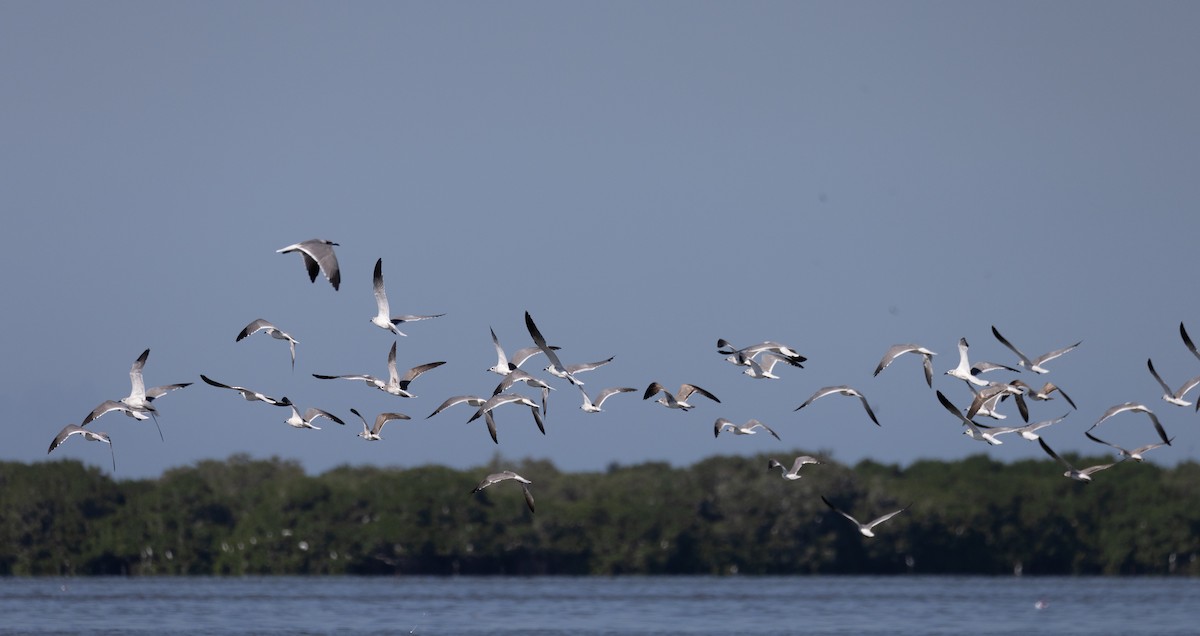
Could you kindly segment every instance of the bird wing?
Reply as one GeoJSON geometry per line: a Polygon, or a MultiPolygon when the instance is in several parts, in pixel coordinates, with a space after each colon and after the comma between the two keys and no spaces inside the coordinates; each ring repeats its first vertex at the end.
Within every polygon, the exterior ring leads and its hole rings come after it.
{"type": "Polygon", "coordinates": [[[1021,361],[1025,366],[1035,366],[1036,363],[1020,351],[1001,335],[994,325],[991,328],[994,335],[999,342],[1011,350],[1021,361]]]}
{"type": "Polygon", "coordinates": [[[382,258],[378,258],[374,267],[373,274],[373,291],[377,306],[378,315],[386,319],[389,318],[389,303],[386,294],[382,272],[382,258]]]}

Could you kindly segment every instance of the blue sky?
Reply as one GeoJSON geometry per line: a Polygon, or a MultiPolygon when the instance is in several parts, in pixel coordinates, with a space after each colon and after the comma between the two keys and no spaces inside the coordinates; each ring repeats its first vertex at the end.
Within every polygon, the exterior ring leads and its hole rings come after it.
{"type": "MultiPolygon", "coordinates": [[[[1197,414],[1161,401],[1146,358],[1174,385],[1200,373],[1176,332],[1181,320],[1200,338],[1200,304],[1189,288],[1200,187],[1200,88],[1194,80],[1200,7],[1190,3],[697,3],[6,3],[0,5],[0,168],[4,178],[6,301],[2,378],[10,413],[0,459],[40,462],[54,433],[102,401],[128,393],[128,366],[148,346],[147,383],[197,382],[159,401],[165,443],[147,423],[112,414],[88,426],[113,435],[119,477],[155,476],[167,468],[238,453],[299,459],[313,473],[343,464],[473,466],[503,456],[546,458],[571,471],[660,459],[683,465],[711,455],[824,451],[839,461],[957,458],[984,451],[1001,460],[1044,456],[1038,446],[1015,439],[992,449],[966,438],[923,383],[918,359],[901,359],[877,378],[871,372],[890,344],[915,341],[937,351],[935,387],[965,405],[970,392],[941,373],[955,364],[958,337],[972,341],[972,358],[1016,362],[990,334],[991,324],[1029,354],[1084,340],[1081,348],[1051,363],[1048,378],[1066,388],[1080,408],[1045,437],[1058,450],[1104,454],[1081,433],[1111,405],[1136,400],[1155,410],[1177,441],[1153,459],[1168,464],[1198,458],[1197,414]],[[582,378],[588,387],[699,384],[723,399],[682,414],[630,395],[615,396],[597,416],[580,413],[575,389],[558,381],[543,437],[521,411],[499,411],[499,447],[463,406],[423,419],[447,396],[492,390],[490,325],[509,350],[528,345],[526,309],[568,362],[616,359],[582,378]],[[445,317],[408,326],[397,353],[402,367],[443,359],[447,364],[414,382],[415,399],[395,398],[356,383],[315,380],[310,374],[383,373],[392,336],[372,325],[371,268],[381,258],[394,313],[442,313],[445,317]],[[748,379],[714,351],[717,337],[745,344],[772,338],[798,348],[810,361],[773,382],[748,379]],[[300,432],[281,423],[288,413],[199,383],[199,374],[339,413],[350,425],[300,432]],[[274,250],[315,236],[338,241],[343,287],[309,283],[298,258],[274,250]],[[831,397],[793,412],[817,387],[848,383],[866,394],[884,426],[874,427],[854,401],[831,397]],[[368,414],[397,410],[415,419],[387,425],[382,443],[363,443],[349,407],[368,414]],[[261,336],[235,343],[239,329],[261,316],[300,340],[294,373],[284,344],[261,336]],[[763,420],[783,438],[711,436],[716,417],[763,420]]],[[[1154,441],[1142,418],[1124,417],[1104,425],[1105,437],[1130,446],[1154,441]]],[[[74,439],[54,453],[110,469],[107,449],[74,439]]],[[[1033,404],[1033,418],[1046,419],[1070,410],[1060,401],[1033,404]]]]}

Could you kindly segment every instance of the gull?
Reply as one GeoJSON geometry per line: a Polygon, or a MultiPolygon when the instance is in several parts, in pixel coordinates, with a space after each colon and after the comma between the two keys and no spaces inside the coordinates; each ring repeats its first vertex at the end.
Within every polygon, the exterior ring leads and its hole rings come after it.
{"type": "Polygon", "coordinates": [[[488,399],[473,395],[459,395],[448,398],[429,415],[425,418],[428,419],[448,408],[455,405],[463,403],[478,407],[483,405],[488,399]]]}
{"type": "Polygon", "coordinates": [[[1063,473],[1066,477],[1083,482],[1091,482],[1093,474],[1111,467],[1120,462],[1092,466],[1079,470],[1052,450],[1052,448],[1046,443],[1044,439],[1039,438],[1038,442],[1046,453],[1067,467],[1067,471],[1063,473]]]}
{"type": "Polygon", "coordinates": [[[1180,334],[1187,348],[1200,360],[1200,352],[1189,336],[1184,326],[1184,323],[1181,322],[1179,328],[1180,334]]]}
{"type": "Polygon", "coordinates": [[[1170,445],[1171,443],[1156,415],[1144,405],[1132,402],[1126,402],[1109,408],[1087,431],[1095,429],[1101,423],[1107,419],[1115,415],[1125,411],[1138,412],[1143,412],[1148,416],[1160,438],[1165,444],[1170,445]]]}
{"type": "Polygon", "coordinates": [[[1137,462],[1144,462],[1143,454],[1151,450],[1168,445],[1163,443],[1155,443],[1142,446],[1132,450],[1129,450],[1098,438],[1094,436],[1089,432],[1085,432],[1085,436],[1095,442],[1112,447],[1119,452],[1120,457],[1131,459],[1137,462]]]}
{"type": "Polygon", "coordinates": [[[489,416],[486,420],[494,442],[498,444],[494,422],[490,416],[493,409],[506,404],[520,404],[530,407],[533,417],[540,431],[545,435],[544,423],[539,412],[539,405],[526,397],[515,393],[504,393],[493,396],[480,405],[476,413],[466,422],[469,423],[482,416],[489,416]]]}
{"type": "Polygon", "coordinates": [[[280,399],[276,399],[259,392],[239,386],[233,386],[224,384],[211,379],[201,374],[201,379],[208,384],[215,387],[234,390],[240,393],[245,400],[250,401],[261,401],[274,406],[291,406],[291,402],[286,396],[280,399]]]}
{"type": "MultiPolygon", "coordinates": [[[[505,353],[493,329],[489,328],[491,332],[492,339],[497,353],[497,364],[486,370],[501,375],[506,375],[511,371],[520,367],[528,358],[543,352],[540,348],[536,346],[523,348],[516,351],[510,359],[505,353]]],[[[556,346],[551,346],[550,349],[556,350],[560,348],[556,346]]]]}
{"type": "Polygon", "coordinates": [[[819,464],[823,463],[811,456],[804,455],[795,458],[794,462],[789,470],[779,462],[771,458],[768,463],[768,470],[778,468],[781,470],[783,478],[789,480],[799,480],[802,476],[798,473],[805,464],[819,464]]]}
{"type": "Polygon", "coordinates": [[[552,366],[560,370],[568,369],[564,374],[557,377],[564,377],[572,384],[582,384],[574,378],[567,365],[563,364],[554,351],[558,348],[549,346],[534,322],[530,314],[527,310],[525,313],[525,320],[527,328],[535,344],[546,356],[550,361],[552,366]]]}
{"type": "Polygon", "coordinates": [[[48,450],[48,454],[54,450],[66,440],[70,437],[77,434],[82,435],[85,440],[101,442],[109,444],[112,456],[113,469],[115,473],[115,453],[112,448],[111,440],[109,435],[105,433],[92,431],[74,424],[67,424],[56,436],[51,443],[48,450]]]}
{"type": "Polygon", "coordinates": [[[785,362],[793,366],[801,366],[787,358],[768,352],[762,352],[757,361],[752,357],[745,358],[748,368],[742,373],[756,379],[780,379],[773,372],[774,367],[780,362],[785,362]]]}
{"type": "Polygon", "coordinates": [[[307,409],[302,417],[294,405],[288,404],[292,412],[291,416],[285,420],[285,423],[295,428],[303,428],[317,430],[321,429],[311,423],[317,419],[324,417],[341,425],[345,425],[344,421],[332,414],[321,409],[313,407],[307,409]]]}
{"type": "Polygon", "coordinates": [[[965,338],[960,338],[958,345],[959,357],[959,362],[958,366],[945,372],[945,374],[978,386],[988,386],[990,382],[977,377],[983,373],[1000,369],[1019,372],[1019,370],[1008,366],[987,362],[981,362],[971,366],[968,357],[969,344],[965,338]]]}
{"type": "Polygon", "coordinates": [[[349,410],[361,419],[363,423],[363,431],[356,435],[368,441],[378,441],[382,439],[380,433],[383,427],[387,422],[395,420],[408,420],[412,418],[404,414],[387,412],[378,414],[375,420],[373,426],[369,427],[364,417],[354,407],[349,410]]]}
{"type": "Polygon", "coordinates": [[[424,373],[445,363],[445,361],[431,362],[408,369],[402,378],[399,374],[396,365],[396,342],[393,342],[388,355],[388,365],[389,377],[387,382],[368,374],[334,375],[312,374],[317,379],[341,379],[362,381],[371,386],[391,395],[407,398],[417,397],[407,390],[411,382],[424,373]]]}
{"type": "Polygon", "coordinates": [[[1026,397],[1039,401],[1045,401],[1053,399],[1050,394],[1057,391],[1068,403],[1073,409],[1077,409],[1073,400],[1058,386],[1050,382],[1045,382],[1040,389],[1036,389],[1030,385],[1018,379],[1013,379],[1009,384],[1020,387],[1026,390],[1026,397]]]}
{"type": "Polygon", "coordinates": [[[132,416],[133,413],[155,412],[154,407],[147,404],[145,407],[134,407],[120,401],[106,400],[96,407],[86,416],[81,425],[84,426],[96,419],[112,411],[120,411],[132,416]]]}
{"type": "Polygon", "coordinates": [[[924,372],[928,387],[932,388],[932,374],[933,376],[932,357],[937,354],[924,347],[914,344],[897,344],[890,347],[885,353],[874,372],[875,376],[890,365],[893,361],[901,355],[908,353],[918,354],[922,356],[924,372]]]}
{"type": "Polygon", "coordinates": [[[153,418],[162,440],[162,433],[155,415],[157,411],[150,403],[157,398],[169,392],[190,386],[192,382],[157,386],[149,389],[145,388],[143,377],[143,370],[151,349],[147,349],[132,363],[129,376],[131,387],[130,394],[119,401],[131,408],[127,410],[123,410],[127,416],[142,420],[153,418]],[[147,411],[150,415],[146,415],[147,411]]]}
{"type": "Polygon", "coordinates": [[[865,397],[859,392],[851,387],[843,385],[825,387],[818,390],[802,404],[794,409],[795,412],[807,406],[818,399],[833,394],[838,394],[850,397],[858,397],[871,420],[878,426],[880,425],[877,419],[865,397]]]}
{"type": "Polygon", "coordinates": [[[789,364],[803,369],[802,363],[808,359],[792,348],[774,341],[766,341],[740,349],[723,339],[718,339],[717,344],[718,353],[726,355],[726,361],[739,366],[749,366],[749,361],[763,352],[772,352],[788,360],[789,364]]]}
{"type": "Polygon", "coordinates": [[[822,495],[820,499],[831,509],[849,520],[857,526],[859,532],[865,537],[874,537],[873,528],[887,521],[893,517],[905,511],[907,507],[901,509],[884,515],[866,524],[861,523],[852,516],[839,509],[830,502],[822,495]]]}
{"type": "Polygon", "coordinates": [[[518,382],[523,382],[528,386],[542,389],[546,391],[554,389],[543,381],[528,373],[520,369],[513,369],[497,386],[493,391],[493,395],[506,391],[518,382]]]}
{"type": "Polygon", "coordinates": [[[1001,335],[994,325],[992,331],[997,340],[1012,351],[1019,359],[1019,365],[1039,374],[1048,373],[1048,370],[1041,366],[1045,363],[1069,352],[1080,345],[1081,341],[1069,346],[1049,352],[1032,359],[1025,355],[1001,335]]]}
{"type": "Polygon", "coordinates": [[[971,384],[966,385],[976,394],[966,413],[967,418],[972,418],[978,415],[1000,420],[1006,419],[1008,417],[996,410],[999,402],[1013,395],[1017,403],[1019,412],[1023,420],[1028,423],[1028,408],[1021,389],[1013,383],[992,383],[979,391],[971,384]]]}
{"type": "Polygon", "coordinates": [[[579,387],[583,400],[580,409],[588,413],[596,413],[601,412],[601,405],[611,396],[619,393],[632,392],[636,392],[636,389],[631,387],[612,387],[604,389],[598,393],[597,398],[593,401],[582,387],[579,387]]]}
{"type": "Polygon", "coordinates": [[[276,339],[285,340],[289,342],[293,371],[295,360],[295,345],[299,343],[293,337],[279,329],[267,320],[259,318],[254,320],[241,330],[237,336],[234,342],[240,341],[248,336],[262,331],[276,339]]]}
{"type": "Polygon", "coordinates": [[[287,246],[275,251],[280,253],[298,252],[302,255],[307,272],[310,277],[310,281],[314,282],[319,271],[323,271],[326,277],[336,291],[340,284],[340,272],[335,254],[333,249],[338,243],[322,239],[312,239],[287,246]]]}
{"type": "Polygon", "coordinates": [[[1187,381],[1177,390],[1172,392],[1170,388],[1156,371],[1150,358],[1147,363],[1150,372],[1160,385],[1164,392],[1162,399],[1167,402],[1175,405],[1185,407],[1193,404],[1183,399],[1186,394],[1198,385],[1200,385],[1200,376],[1195,377],[1187,381]]]}
{"type": "Polygon", "coordinates": [[[757,433],[755,429],[761,428],[769,432],[772,436],[781,441],[781,439],[775,431],[766,425],[755,419],[749,419],[745,425],[740,426],[725,418],[717,418],[714,424],[714,437],[718,437],[721,432],[728,430],[737,435],[752,435],[757,433]]]}
{"type": "MultiPolygon", "coordinates": [[[[552,364],[544,369],[553,376],[564,379],[574,379],[575,374],[587,371],[593,370],[612,361],[615,356],[611,356],[607,359],[595,362],[566,365],[564,373],[561,367],[552,364]]],[[[575,379],[574,383],[581,385],[584,383],[575,379]]]]}
{"type": "Polygon", "coordinates": [[[1054,419],[1039,421],[1018,428],[1013,432],[1016,432],[1023,438],[1030,441],[1035,441],[1040,438],[1036,431],[1058,423],[1067,417],[1067,413],[1063,416],[1054,419]]]}
{"type": "Polygon", "coordinates": [[[527,486],[531,481],[512,471],[507,470],[498,473],[490,474],[479,483],[470,493],[475,494],[492,485],[507,480],[513,480],[520,484],[524,495],[525,501],[531,513],[534,512],[534,500],[527,486]]]}
{"type": "Polygon", "coordinates": [[[661,391],[663,395],[655,401],[671,409],[689,410],[695,406],[690,404],[686,401],[694,392],[720,403],[719,399],[707,390],[695,385],[684,383],[676,394],[672,395],[664,386],[657,382],[652,382],[644,393],[643,400],[648,399],[661,391]]]}
{"type": "Polygon", "coordinates": [[[990,445],[1001,445],[1002,443],[996,436],[1006,433],[1017,432],[1018,427],[989,427],[977,423],[961,412],[938,390],[936,394],[939,401],[946,409],[958,417],[967,428],[962,432],[974,440],[986,442],[990,445]]]}
{"type": "Polygon", "coordinates": [[[372,324],[389,331],[399,336],[406,336],[406,334],[398,330],[396,325],[404,323],[435,318],[445,314],[425,315],[409,315],[391,316],[382,274],[382,261],[380,257],[375,264],[373,278],[373,288],[377,306],[377,314],[370,320],[372,324]]]}

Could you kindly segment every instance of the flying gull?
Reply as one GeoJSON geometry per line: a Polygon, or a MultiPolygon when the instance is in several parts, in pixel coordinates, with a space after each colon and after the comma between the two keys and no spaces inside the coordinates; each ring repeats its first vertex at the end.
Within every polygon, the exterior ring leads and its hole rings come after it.
{"type": "Polygon", "coordinates": [[[1038,431],[1044,428],[1051,426],[1060,422],[1068,416],[1066,414],[1058,418],[1031,423],[1018,428],[1013,432],[1016,432],[1023,438],[1030,441],[1035,441],[1039,439],[1038,431]]]}
{"type": "Polygon", "coordinates": [[[576,384],[581,385],[584,383],[574,378],[575,374],[593,370],[610,362],[614,359],[615,356],[600,361],[588,363],[583,363],[567,365],[564,372],[561,367],[552,364],[544,369],[553,376],[564,379],[573,379],[576,384]]]}
{"type": "Polygon", "coordinates": [[[946,398],[939,389],[936,394],[939,401],[947,410],[955,415],[962,423],[967,428],[962,432],[974,440],[986,442],[991,445],[1000,445],[1003,443],[995,436],[1006,433],[1017,432],[1018,427],[989,427],[976,423],[969,417],[965,415],[946,398]]]}
{"type": "Polygon", "coordinates": [[[399,336],[407,336],[401,331],[395,326],[403,323],[424,320],[439,317],[445,314],[425,315],[409,315],[391,316],[389,304],[386,293],[382,273],[382,260],[380,257],[375,264],[373,276],[373,287],[377,308],[377,314],[370,320],[372,324],[389,331],[399,336]]]}
{"type": "Polygon", "coordinates": [[[1051,393],[1058,392],[1074,410],[1078,408],[1069,395],[1058,386],[1050,382],[1044,383],[1040,389],[1036,389],[1030,385],[1019,379],[1015,379],[1008,383],[1022,388],[1026,391],[1025,396],[1036,401],[1045,401],[1053,399],[1051,393]]]}
{"type": "Polygon", "coordinates": [[[881,426],[869,404],[864,396],[854,388],[844,385],[824,387],[818,390],[810,397],[793,411],[797,411],[807,406],[818,399],[833,394],[838,394],[850,397],[857,397],[861,402],[869,417],[877,426],[881,426]]]}
{"type": "Polygon", "coordinates": [[[1019,373],[1018,369],[995,363],[987,362],[981,362],[974,365],[970,365],[968,354],[969,344],[965,338],[960,338],[958,345],[959,357],[959,365],[945,372],[945,374],[978,386],[988,386],[990,382],[979,377],[983,373],[995,370],[1007,370],[1019,373]]]}
{"type": "Polygon", "coordinates": [[[745,359],[748,367],[743,373],[755,379],[779,379],[779,377],[773,373],[774,368],[779,362],[784,362],[793,366],[800,366],[785,357],[773,353],[763,352],[757,358],[749,357],[745,359]]]}
{"type": "Polygon", "coordinates": [[[292,427],[319,430],[321,429],[311,423],[317,419],[323,417],[342,425],[346,423],[336,416],[324,410],[317,408],[308,408],[302,416],[294,405],[289,404],[292,414],[284,422],[292,427]]]}
{"type": "Polygon", "coordinates": [[[802,467],[807,464],[819,464],[823,463],[811,456],[805,455],[796,457],[789,471],[783,464],[771,458],[768,463],[768,470],[778,468],[781,470],[783,478],[789,480],[797,480],[803,477],[799,474],[802,467]]]}
{"type": "Polygon", "coordinates": [[[1081,343],[1081,341],[1069,346],[1049,352],[1035,358],[1030,358],[1020,351],[1001,335],[994,325],[992,331],[997,340],[1012,351],[1019,359],[1019,365],[1039,374],[1043,374],[1049,371],[1040,365],[1063,355],[1078,347],[1081,343]]]}
{"type": "Polygon", "coordinates": [[[764,352],[771,352],[784,358],[793,366],[803,368],[802,363],[808,359],[793,348],[774,341],[766,341],[743,348],[737,348],[724,339],[717,339],[717,352],[726,356],[726,361],[739,366],[749,366],[750,360],[764,352]]]}
{"type": "Polygon", "coordinates": [[[473,395],[459,395],[448,398],[429,415],[425,418],[428,419],[448,408],[455,405],[463,403],[478,407],[483,405],[487,400],[487,398],[473,395]]]}
{"type": "Polygon", "coordinates": [[[473,495],[494,484],[507,480],[513,480],[520,484],[523,491],[525,501],[531,513],[534,513],[534,500],[528,488],[528,484],[533,482],[512,471],[506,471],[490,474],[477,485],[471,492],[473,495]]]}
{"type": "Polygon", "coordinates": [[[48,454],[54,450],[66,440],[70,437],[77,434],[82,436],[85,440],[102,442],[110,445],[110,453],[112,456],[113,469],[115,473],[115,453],[112,448],[111,440],[109,434],[89,430],[74,424],[67,424],[56,436],[51,443],[48,450],[48,454]]]}
{"type": "Polygon", "coordinates": [[[714,437],[718,437],[720,433],[728,430],[737,435],[752,435],[757,433],[756,429],[761,428],[765,430],[778,440],[781,439],[775,431],[761,422],[755,419],[748,420],[745,425],[738,425],[725,418],[717,418],[714,424],[714,437]]]}
{"type": "Polygon", "coordinates": [[[1147,363],[1150,372],[1162,388],[1164,392],[1162,396],[1163,400],[1171,404],[1185,407],[1193,404],[1183,399],[1185,395],[1198,385],[1200,385],[1200,376],[1195,377],[1187,381],[1177,390],[1172,392],[1170,388],[1156,371],[1150,358],[1147,363]]]}
{"type": "Polygon", "coordinates": [[[1144,459],[1143,454],[1151,450],[1168,445],[1160,442],[1146,445],[1130,450],[1103,440],[1094,436],[1089,432],[1085,432],[1085,436],[1097,443],[1106,445],[1117,450],[1121,458],[1131,459],[1137,462],[1143,462],[1144,459]]]}
{"type": "Polygon", "coordinates": [[[277,253],[299,252],[302,256],[311,282],[314,282],[319,271],[323,271],[326,277],[336,291],[340,284],[340,272],[335,254],[333,249],[338,243],[322,239],[311,239],[276,250],[277,253]]]}
{"type": "MultiPolygon", "coordinates": [[[[529,358],[542,352],[541,348],[535,346],[522,348],[518,350],[510,357],[507,356],[496,335],[494,329],[489,328],[491,333],[493,343],[495,347],[497,355],[497,364],[486,370],[501,375],[506,375],[514,369],[518,368],[529,358]]],[[[556,346],[551,346],[550,349],[556,350],[560,348],[556,346]]]]}
{"type": "Polygon", "coordinates": [[[375,420],[373,426],[369,427],[365,418],[354,407],[349,410],[356,415],[363,423],[363,431],[356,435],[368,441],[378,441],[382,439],[380,435],[382,428],[387,422],[395,420],[407,420],[412,418],[402,413],[380,413],[375,420]]]}
{"type": "Polygon", "coordinates": [[[1070,463],[1061,457],[1046,443],[1044,439],[1039,438],[1038,442],[1046,453],[1067,467],[1067,471],[1063,473],[1066,477],[1083,482],[1091,482],[1093,474],[1111,467],[1120,462],[1092,466],[1081,469],[1077,469],[1070,463]]]}
{"type": "Polygon", "coordinates": [[[224,384],[211,379],[201,373],[201,379],[206,383],[215,387],[233,390],[239,392],[246,401],[261,401],[274,406],[291,406],[291,401],[286,397],[276,399],[259,392],[239,386],[233,386],[224,384]]]}
{"type": "Polygon", "coordinates": [[[391,395],[408,398],[416,397],[408,389],[410,383],[425,372],[445,364],[445,361],[431,362],[408,369],[403,377],[398,374],[396,363],[396,342],[393,342],[388,355],[388,365],[389,377],[386,382],[369,374],[333,375],[311,374],[317,379],[340,379],[361,381],[391,395]]]}
{"type": "Polygon", "coordinates": [[[864,524],[860,522],[854,517],[839,509],[830,502],[822,495],[821,499],[830,509],[846,518],[857,526],[859,532],[865,537],[874,537],[873,528],[887,521],[893,517],[905,511],[907,507],[901,509],[884,515],[868,523],[864,524]]]}
{"type": "Polygon", "coordinates": [[[1171,444],[1157,416],[1149,409],[1142,404],[1131,402],[1126,402],[1109,408],[1087,431],[1095,429],[1100,424],[1109,418],[1120,413],[1128,411],[1133,412],[1142,412],[1146,414],[1152,423],[1161,440],[1167,445],[1171,444]]]}
{"type": "Polygon", "coordinates": [[[932,377],[933,373],[932,358],[936,354],[930,350],[917,344],[897,344],[892,346],[887,350],[874,371],[875,376],[890,365],[896,358],[906,353],[911,353],[921,355],[923,359],[923,366],[927,385],[932,389],[932,377]]]}
{"type": "Polygon", "coordinates": [[[602,411],[601,406],[611,396],[619,393],[632,392],[636,392],[636,389],[631,387],[613,387],[604,389],[598,393],[594,401],[588,396],[586,390],[581,387],[579,387],[583,400],[580,409],[588,413],[597,413],[602,411]]]}
{"type": "Polygon", "coordinates": [[[652,382],[644,393],[643,400],[648,399],[661,391],[663,395],[655,401],[671,409],[689,410],[695,407],[687,402],[688,398],[695,393],[699,394],[719,403],[719,399],[707,390],[695,385],[684,383],[676,394],[672,395],[664,386],[657,382],[652,382]]]}
{"type": "Polygon", "coordinates": [[[269,335],[273,338],[288,341],[290,349],[292,365],[293,371],[295,362],[295,345],[299,343],[293,337],[279,329],[267,320],[259,318],[254,320],[241,330],[234,341],[240,341],[249,336],[262,331],[269,335]]]}

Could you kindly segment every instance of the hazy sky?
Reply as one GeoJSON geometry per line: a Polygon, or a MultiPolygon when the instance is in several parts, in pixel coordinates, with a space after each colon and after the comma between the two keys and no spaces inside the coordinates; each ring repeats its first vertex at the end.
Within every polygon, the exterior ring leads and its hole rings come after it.
{"type": "MultiPolygon", "coordinates": [[[[970,339],[972,358],[1016,363],[990,333],[991,324],[1032,355],[1084,340],[1077,350],[1051,363],[1049,376],[1076,400],[1032,404],[1034,419],[1071,415],[1045,437],[1056,449],[1106,454],[1082,433],[1112,404],[1138,400],[1156,411],[1176,443],[1152,457],[1168,465],[1200,456],[1200,415],[1161,401],[1146,358],[1175,386],[1200,372],[1177,334],[1181,320],[1200,338],[1200,306],[1193,287],[1200,179],[1199,5],[1194,3],[1004,2],[85,3],[0,2],[0,167],[6,246],[2,378],[9,414],[0,459],[41,462],[54,435],[103,400],[128,394],[128,365],[149,346],[146,383],[197,382],[157,402],[165,443],[149,423],[111,414],[88,426],[113,435],[119,477],[155,476],[167,468],[238,453],[299,459],[313,473],[342,464],[473,466],[494,456],[547,458],[568,471],[655,460],[686,464],[710,455],[825,451],[838,461],[955,458],[982,452],[1002,460],[1045,456],[1036,445],[1014,438],[995,448],[968,439],[922,381],[919,358],[902,358],[876,378],[871,373],[889,344],[914,341],[937,351],[935,386],[963,406],[971,393],[941,372],[957,364],[956,340],[970,339]],[[556,380],[543,437],[523,410],[498,409],[499,447],[463,405],[424,420],[449,395],[492,391],[490,325],[510,351],[531,344],[522,319],[528,309],[567,363],[617,358],[582,377],[588,390],[628,384],[640,393],[613,397],[602,414],[584,415],[576,389],[556,380]],[[371,268],[381,256],[394,313],[441,313],[445,317],[405,326],[399,365],[447,361],[412,384],[417,399],[395,398],[358,383],[316,380],[310,374],[384,373],[392,336],[372,325],[371,268]],[[780,380],[752,380],[714,351],[718,337],[744,345],[769,338],[792,345],[809,358],[805,369],[782,368],[780,380]],[[349,424],[303,432],[281,423],[288,413],[199,383],[200,374],[338,413],[349,424]],[[308,281],[299,257],[274,250],[315,236],[340,242],[342,289],[308,281]],[[683,414],[640,397],[650,382],[699,384],[722,398],[683,414]],[[284,343],[262,336],[234,343],[239,329],[261,316],[300,339],[294,373],[284,343]],[[869,397],[883,426],[873,426],[855,400],[831,396],[793,413],[817,387],[852,384],[869,397]],[[350,406],[369,415],[396,409],[414,418],[386,426],[381,443],[362,442],[350,406]],[[763,420],[783,437],[712,437],[716,417],[763,420]]],[[[1106,439],[1132,446],[1155,440],[1144,417],[1124,415],[1099,429],[1106,439]]],[[[111,471],[107,449],[75,438],[49,456],[78,458],[111,471]]]]}

